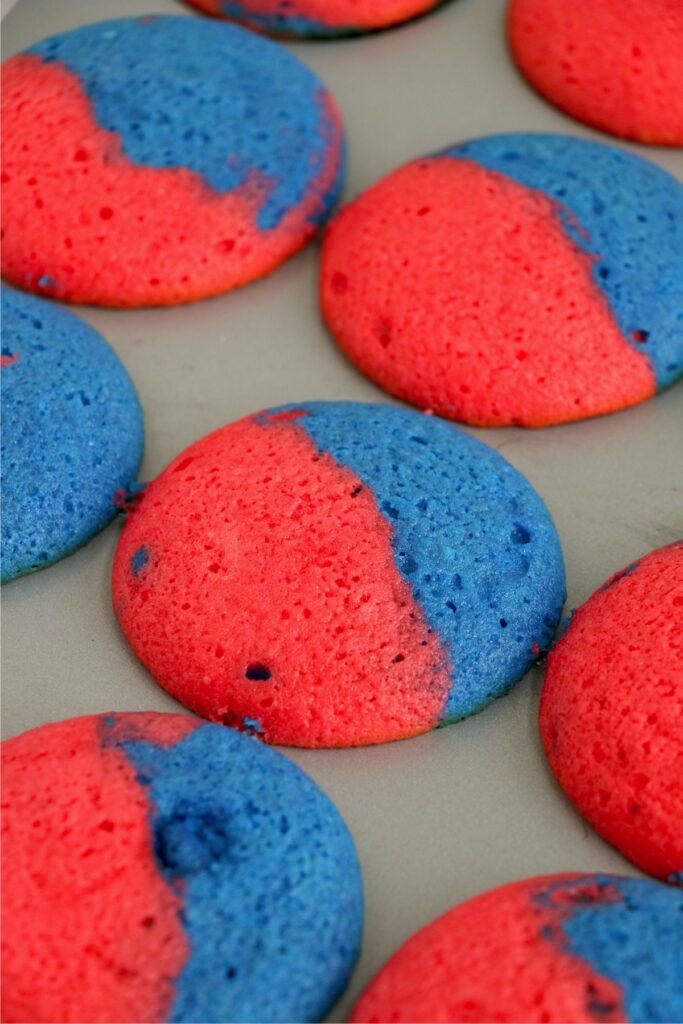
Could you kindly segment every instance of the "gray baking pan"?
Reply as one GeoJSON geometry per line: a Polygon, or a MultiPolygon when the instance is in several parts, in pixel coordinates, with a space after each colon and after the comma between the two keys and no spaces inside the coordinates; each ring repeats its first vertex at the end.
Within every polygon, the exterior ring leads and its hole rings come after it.
{"type": "MultiPolygon", "coordinates": [[[[569,870],[637,873],[627,862],[589,830],[562,795],[545,765],[535,723],[542,672],[536,668],[507,696],[469,720],[409,741],[359,750],[287,752],[333,797],[355,836],[363,868],[368,911],[362,955],[350,985],[328,1020],[342,1021],[365,984],[394,949],[416,929],[457,902],[499,884],[533,874],[569,870]]],[[[112,343],[137,383],[146,415],[147,444],[141,479],[153,478],[180,449],[219,425],[266,406],[307,399],[389,400],[345,362],[320,322],[316,298],[318,247],[315,243],[268,278],[233,294],[190,307],[136,311],[76,310],[112,343]]],[[[417,22],[374,36],[341,41],[287,44],[327,82],[339,101],[349,133],[347,199],[403,161],[474,135],[516,130],[556,131],[614,142],[566,118],[534,94],[514,69],[504,45],[504,0],[452,0],[417,22]]],[[[651,549],[683,536],[683,383],[649,402],[613,416],[540,431],[516,429],[473,431],[522,471],[545,499],[557,523],[566,557],[569,607],[576,607],[613,572],[651,549]]],[[[141,668],[120,636],[110,607],[109,573],[119,527],[116,522],[83,549],[49,569],[14,582],[3,591],[3,729],[6,737],[51,720],[112,709],[181,710],[141,668]]],[[[175,0],[18,0],[2,22],[5,56],[48,34],[104,18],[152,12],[199,16],[175,0]]],[[[625,145],[683,179],[683,152],[625,145]]]]}

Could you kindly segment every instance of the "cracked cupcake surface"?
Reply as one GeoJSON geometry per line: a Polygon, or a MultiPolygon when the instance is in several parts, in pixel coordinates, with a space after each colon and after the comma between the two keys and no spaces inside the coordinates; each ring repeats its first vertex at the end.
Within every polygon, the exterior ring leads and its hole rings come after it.
{"type": "Polygon", "coordinates": [[[151,712],[91,716],[43,726],[2,744],[3,852],[3,1019],[10,1021],[112,1021],[147,1022],[320,1020],[343,990],[358,953],[363,913],[360,873],[352,838],[329,799],[294,764],[245,735],[192,718],[151,712]]]}
{"type": "Polygon", "coordinates": [[[683,186],[655,165],[614,148],[560,135],[513,134],[477,138],[412,162],[387,175],[341,210],[327,231],[323,248],[320,288],[322,313],[341,349],[359,369],[390,394],[446,417],[480,426],[545,426],[612,412],[642,401],[674,383],[683,373],[683,339],[680,296],[683,292],[683,186]]]}
{"type": "Polygon", "coordinates": [[[131,380],[114,352],[95,330],[65,310],[49,302],[2,287],[2,435],[1,439],[2,539],[2,582],[44,567],[71,553],[103,528],[116,515],[116,492],[127,490],[134,481],[143,450],[143,423],[141,409],[131,380]]]}
{"type": "Polygon", "coordinates": [[[204,717],[256,733],[269,742],[305,746],[350,746],[404,738],[470,715],[506,692],[527,670],[551,640],[564,601],[564,570],[558,537],[546,507],[527,481],[495,452],[442,420],[383,405],[314,402],[268,410],[221,428],[186,449],[154,480],[124,526],[113,567],[113,604],[123,631],[139,658],[167,691],[204,717]]]}
{"type": "Polygon", "coordinates": [[[559,874],[511,883],[470,899],[427,925],[406,941],[372,980],[351,1014],[353,1024],[384,1022],[542,1022],[660,1022],[683,1021],[681,918],[683,914],[683,892],[649,881],[599,874],[559,874]]]}
{"type": "Polygon", "coordinates": [[[220,294],[269,272],[311,238],[336,201],[343,177],[343,133],[336,105],[319,79],[284,47],[235,26],[193,18],[150,16],[94,23],[41,41],[3,63],[3,274],[18,286],[64,300],[112,306],[168,305],[220,294]]]}
{"type": "Polygon", "coordinates": [[[683,541],[655,550],[614,575],[574,613],[566,633],[549,656],[540,709],[541,737],[552,771],[574,805],[599,834],[645,872],[683,886],[683,790],[680,783],[683,764],[683,541]]]}

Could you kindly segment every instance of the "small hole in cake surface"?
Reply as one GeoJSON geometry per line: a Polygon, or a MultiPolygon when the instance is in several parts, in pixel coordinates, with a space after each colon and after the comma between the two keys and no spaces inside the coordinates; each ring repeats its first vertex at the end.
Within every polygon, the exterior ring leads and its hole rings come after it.
{"type": "Polygon", "coordinates": [[[529,530],[522,525],[516,524],[510,535],[510,538],[513,544],[520,545],[529,544],[531,537],[529,530]]]}
{"type": "Polygon", "coordinates": [[[640,344],[646,343],[649,337],[649,332],[644,330],[634,330],[631,335],[633,341],[640,344]]]}
{"type": "Polygon", "coordinates": [[[341,273],[337,269],[332,275],[332,291],[337,295],[343,295],[348,287],[348,279],[345,273],[341,273]]]}
{"type": "Polygon", "coordinates": [[[255,662],[248,665],[245,672],[245,677],[252,681],[268,681],[271,677],[271,672],[267,665],[255,662]]]}
{"type": "Polygon", "coordinates": [[[379,343],[383,348],[387,348],[391,342],[392,332],[392,326],[391,322],[383,318],[379,320],[376,329],[376,337],[379,343]]]}
{"type": "Polygon", "coordinates": [[[405,555],[403,559],[403,571],[408,575],[412,574],[416,572],[418,568],[418,564],[416,560],[410,555],[405,555]]]}

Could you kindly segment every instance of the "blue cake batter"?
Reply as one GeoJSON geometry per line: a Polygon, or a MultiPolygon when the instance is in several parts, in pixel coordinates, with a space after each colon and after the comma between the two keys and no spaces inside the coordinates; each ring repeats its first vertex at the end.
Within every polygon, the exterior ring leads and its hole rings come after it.
{"type": "Polygon", "coordinates": [[[2,582],[51,564],[79,547],[105,526],[116,512],[116,491],[127,490],[135,477],[143,450],[143,416],[132,382],[114,352],[94,329],[59,307],[41,299],[2,288],[2,582]]]}

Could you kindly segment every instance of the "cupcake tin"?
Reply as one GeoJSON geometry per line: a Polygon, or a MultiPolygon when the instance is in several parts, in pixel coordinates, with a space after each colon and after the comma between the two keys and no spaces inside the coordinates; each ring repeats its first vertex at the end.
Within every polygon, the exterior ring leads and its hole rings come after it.
{"type": "MultiPolygon", "coordinates": [[[[364,875],[367,917],[362,955],[348,990],[327,1019],[341,1022],[372,975],[401,942],[436,915],[479,892],[522,877],[568,870],[638,873],[585,825],[554,783],[541,750],[536,721],[542,669],[536,668],[507,696],[469,720],[414,739],[378,747],[337,751],[286,750],[334,799],[356,839],[364,875]]],[[[120,355],[137,386],[146,416],[146,451],[140,479],[152,479],[183,447],[220,425],[266,406],[311,399],[391,401],[349,365],[324,328],[317,309],[318,243],[314,243],[268,278],[221,298],[165,310],[112,311],[76,306],[73,310],[100,331],[120,355]]],[[[645,156],[683,180],[683,152],[621,143],[569,120],[533,93],[517,72],[505,48],[504,0],[451,0],[426,17],[388,32],[349,40],[285,44],[320,75],[338,99],[348,130],[348,174],[343,199],[349,199],[399,163],[472,136],[507,131],[555,131],[611,143],[645,156]]],[[[655,399],[615,415],[535,432],[516,428],[470,431],[503,454],[539,491],[554,516],[564,549],[568,581],[567,610],[579,605],[612,573],[646,552],[683,536],[683,382],[655,399]]],[[[49,569],[16,581],[3,590],[3,736],[8,737],[48,721],[107,710],[180,710],[141,667],[121,637],[110,604],[110,565],[120,526],[117,521],[81,550],[49,569]]],[[[3,7],[3,57],[47,35],[103,18],[150,13],[197,14],[175,0],[20,0],[3,7]]]]}

